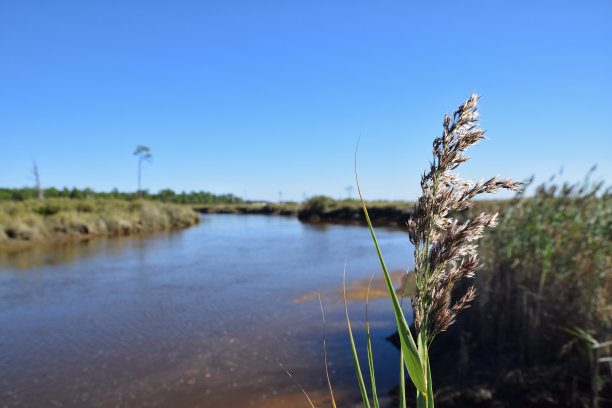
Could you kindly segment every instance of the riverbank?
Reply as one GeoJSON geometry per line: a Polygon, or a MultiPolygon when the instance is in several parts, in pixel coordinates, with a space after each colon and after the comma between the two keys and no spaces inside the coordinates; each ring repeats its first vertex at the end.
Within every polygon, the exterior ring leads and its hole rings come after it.
{"type": "MultiPolygon", "coordinates": [[[[212,204],[198,205],[193,207],[196,212],[207,214],[246,214],[296,216],[301,222],[314,224],[321,223],[343,224],[366,225],[360,201],[351,199],[335,200],[325,196],[315,196],[302,203],[289,202],[283,203],[250,203],[228,204],[212,204]]],[[[371,201],[366,203],[371,220],[376,226],[397,227],[402,227],[411,216],[414,206],[414,202],[404,201],[371,201]]],[[[510,200],[482,200],[475,203],[474,207],[469,210],[472,213],[501,211],[509,206],[510,200]]]]}
{"type": "MultiPolygon", "coordinates": [[[[322,196],[316,196],[303,203],[290,202],[286,203],[250,203],[228,204],[209,204],[193,206],[195,211],[206,214],[247,214],[296,216],[303,223],[325,223],[346,224],[365,225],[365,220],[360,202],[356,200],[335,200],[322,196]]],[[[371,219],[379,226],[403,226],[411,213],[413,206],[413,202],[398,202],[375,201],[367,203],[371,219]]]]}
{"type": "MultiPolygon", "coordinates": [[[[365,220],[360,202],[352,199],[342,200],[336,200],[323,196],[316,196],[302,203],[289,202],[283,203],[251,203],[229,204],[209,204],[193,206],[195,211],[206,214],[247,214],[296,216],[303,223],[328,223],[365,225],[365,220]]],[[[413,207],[413,202],[391,201],[374,201],[367,203],[370,216],[374,223],[379,226],[403,226],[410,215],[413,207]]]]}
{"type": "Polygon", "coordinates": [[[185,228],[199,223],[199,214],[187,206],[142,200],[130,201],[108,199],[90,200],[57,198],[41,200],[34,199],[17,202],[8,201],[0,202],[0,250],[12,252],[40,243],[77,241],[102,236],[122,236],[166,230],[185,228]]]}
{"type": "MultiPolygon", "coordinates": [[[[300,221],[308,223],[344,223],[366,225],[365,219],[360,201],[350,199],[338,201],[330,199],[326,197],[321,196],[314,197],[304,203],[297,215],[300,221]]],[[[414,203],[410,202],[396,201],[375,201],[367,203],[369,215],[374,224],[380,226],[403,226],[409,218],[413,211],[414,203]]]]}
{"type": "Polygon", "coordinates": [[[294,202],[289,202],[285,203],[254,203],[208,204],[196,205],[192,208],[197,212],[205,214],[244,214],[271,215],[294,216],[298,215],[301,205],[294,202]]]}
{"type": "MultiPolygon", "coordinates": [[[[366,225],[365,219],[360,201],[356,200],[346,200],[338,201],[320,196],[311,198],[301,206],[297,214],[300,221],[308,223],[344,223],[366,225]]],[[[370,218],[375,226],[403,227],[411,216],[414,208],[414,203],[405,201],[372,201],[366,203],[370,218]]],[[[468,210],[470,214],[477,214],[481,212],[500,212],[509,206],[511,200],[482,200],[475,202],[474,206],[468,210]]],[[[456,215],[460,219],[465,216],[467,213],[456,215]]]]}

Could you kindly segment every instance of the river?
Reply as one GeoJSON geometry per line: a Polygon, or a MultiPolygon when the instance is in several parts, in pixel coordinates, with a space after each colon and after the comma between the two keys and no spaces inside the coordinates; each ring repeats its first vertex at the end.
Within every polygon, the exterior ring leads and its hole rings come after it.
{"type": "MultiPolygon", "coordinates": [[[[345,259],[348,282],[366,279],[381,272],[368,230],[361,226],[301,224],[296,218],[252,215],[203,215],[201,224],[183,231],[160,233],[141,237],[98,239],[76,244],[39,248],[0,259],[0,407],[282,407],[310,406],[295,381],[299,383],[318,406],[329,406],[323,359],[323,326],[317,293],[321,294],[326,314],[327,354],[331,379],[338,403],[345,406],[359,401],[360,396],[354,372],[340,292],[345,259]]],[[[393,333],[393,318],[388,298],[370,301],[369,309],[379,394],[386,400],[397,383],[400,353],[384,338],[393,333]]],[[[406,233],[396,230],[380,229],[376,232],[389,269],[405,269],[412,265],[412,250],[406,233]]],[[[365,359],[364,301],[352,301],[349,307],[359,349],[365,359]]]]}

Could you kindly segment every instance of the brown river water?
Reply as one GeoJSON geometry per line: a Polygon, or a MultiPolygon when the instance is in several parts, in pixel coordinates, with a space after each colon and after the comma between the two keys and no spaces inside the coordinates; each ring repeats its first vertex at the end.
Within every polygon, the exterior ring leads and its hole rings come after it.
{"type": "MultiPolygon", "coordinates": [[[[323,326],[317,293],[321,294],[326,314],[327,356],[337,404],[350,407],[361,399],[354,372],[340,292],[345,258],[348,282],[366,281],[381,270],[367,229],[359,226],[303,224],[293,218],[271,216],[203,215],[201,224],[188,230],[121,239],[99,239],[77,244],[39,248],[0,258],[0,407],[301,407],[311,406],[295,381],[299,383],[318,407],[330,406],[323,362],[323,326]]],[[[369,310],[378,390],[382,400],[389,401],[389,392],[398,385],[399,353],[385,338],[393,333],[394,322],[388,298],[370,300],[369,310]]],[[[412,265],[412,250],[406,233],[380,228],[377,233],[389,269],[405,269],[412,265]]],[[[359,350],[365,360],[365,303],[357,299],[348,304],[359,350]]]]}

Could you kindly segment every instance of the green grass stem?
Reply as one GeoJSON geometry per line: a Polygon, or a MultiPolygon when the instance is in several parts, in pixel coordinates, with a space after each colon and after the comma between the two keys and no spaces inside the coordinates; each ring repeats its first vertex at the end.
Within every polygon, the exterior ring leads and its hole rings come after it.
{"type": "Polygon", "coordinates": [[[373,361],[371,342],[369,320],[368,315],[368,311],[369,295],[373,277],[372,273],[368,287],[366,298],[366,324],[367,344],[368,360],[370,373],[372,392],[373,404],[375,408],[379,408],[379,403],[377,395],[375,379],[375,375],[373,361]]]}
{"type": "Polygon", "coordinates": [[[366,408],[370,408],[369,400],[363,378],[362,371],[361,371],[353,335],[349,317],[347,304],[346,297],[346,262],[345,265],[343,279],[343,293],[345,310],[350,339],[355,368],[358,381],[364,405],[366,408]]]}

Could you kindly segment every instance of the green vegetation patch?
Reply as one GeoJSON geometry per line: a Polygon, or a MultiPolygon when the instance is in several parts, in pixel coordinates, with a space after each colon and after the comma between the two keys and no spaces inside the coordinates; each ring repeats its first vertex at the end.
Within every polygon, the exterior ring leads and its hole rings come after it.
{"type": "Polygon", "coordinates": [[[109,235],[125,235],[144,232],[188,227],[199,222],[199,215],[190,207],[181,205],[142,200],[129,201],[110,199],[86,200],[63,198],[49,198],[44,200],[30,199],[16,202],[12,201],[0,201],[0,247],[6,247],[17,241],[49,241],[62,240],[86,236],[109,235]]]}

